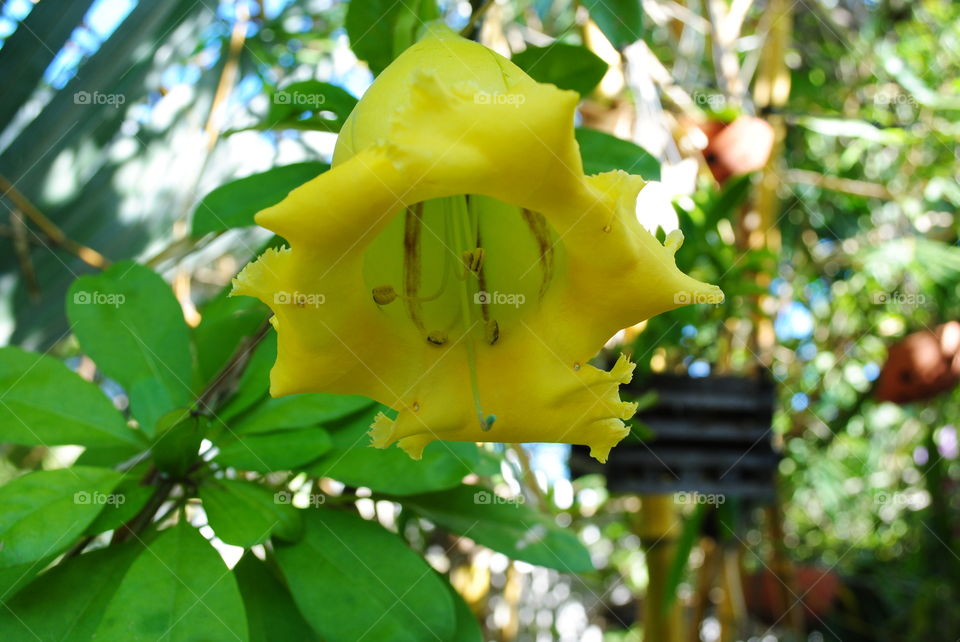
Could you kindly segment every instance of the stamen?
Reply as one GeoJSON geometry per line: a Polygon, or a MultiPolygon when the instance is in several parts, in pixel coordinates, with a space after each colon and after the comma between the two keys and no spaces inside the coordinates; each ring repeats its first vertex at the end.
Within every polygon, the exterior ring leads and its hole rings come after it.
{"type": "MultiPolygon", "coordinates": [[[[471,388],[477,419],[483,432],[489,430],[496,417],[484,413],[480,397],[479,383],[477,375],[477,362],[476,349],[470,332],[476,322],[472,322],[472,317],[470,303],[472,297],[468,289],[471,285],[465,280],[460,288],[461,310],[463,321],[463,329],[466,334],[464,341],[467,357],[471,388]]],[[[482,248],[476,248],[476,231],[472,242],[470,236],[470,230],[465,229],[465,223],[475,230],[472,213],[468,202],[462,197],[453,199],[454,210],[451,214],[454,229],[455,243],[462,248],[474,247],[474,250],[467,250],[462,253],[465,265],[477,265],[477,271],[482,266],[483,254],[482,248]],[[469,253],[471,261],[465,261],[469,253]]]]}
{"type": "Polygon", "coordinates": [[[427,336],[427,341],[432,344],[437,346],[441,346],[447,343],[448,339],[448,335],[444,332],[440,331],[432,331],[427,336]]]}

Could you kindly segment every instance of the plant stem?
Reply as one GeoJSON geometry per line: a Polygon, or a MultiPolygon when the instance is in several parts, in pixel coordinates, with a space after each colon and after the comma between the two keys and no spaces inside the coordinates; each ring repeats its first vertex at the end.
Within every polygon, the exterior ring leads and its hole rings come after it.
{"type": "Polygon", "coordinates": [[[472,12],[471,16],[466,26],[461,30],[460,35],[466,38],[471,38],[477,24],[483,16],[495,2],[495,0],[484,0],[484,2],[472,12]]]}
{"type": "Polygon", "coordinates": [[[6,197],[25,215],[36,224],[52,243],[72,253],[92,267],[103,269],[108,268],[111,262],[98,252],[67,237],[63,231],[47,217],[4,176],[0,174],[0,188],[3,192],[0,196],[6,197]]]}
{"type": "MultiPolygon", "coordinates": [[[[123,542],[140,533],[153,522],[153,518],[156,512],[167,498],[174,487],[176,483],[169,479],[162,479],[156,490],[142,510],[128,522],[117,529],[112,538],[111,545],[123,542]]],[[[151,470],[147,477],[155,480],[157,474],[157,470],[151,470]]]]}

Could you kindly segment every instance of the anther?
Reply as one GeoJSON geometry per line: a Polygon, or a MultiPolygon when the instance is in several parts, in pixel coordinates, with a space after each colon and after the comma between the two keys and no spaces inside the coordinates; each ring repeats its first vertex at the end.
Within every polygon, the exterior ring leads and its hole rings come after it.
{"type": "Polygon", "coordinates": [[[440,346],[444,345],[447,341],[448,337],[446,333],[441,331],[432,331],[427,336],[427,342],[433,345],[440,346]]]}
{"type": "Polygon", "coordinates": [[[481,418],[481,428],[482,432],[486,432],[492,429],[493,425],[496,420],[496,415],[490,414],[484,419],[481,418]]]}
{"type": "Polygon", "coordinates": [[[492,345],[496,344],[500,336],[500,331],[498,322],[494,319],[490,319],[486,321],[485,332],[485,337],[488,344],[492,345]]]}
{"type": "Polygon", "coordinates": [[[483,265],[485,254],[483,248],[476,248],[476,249],[464,251],[462,255],[462,260],[468,271],[475,273],[479,273],[483,265]]]}
{"type": "Polygon", "coordinates": [[[394,301],[397,297],[397,294],[392,285],[382,285],[384,286],[379,286],[372,289],[372,295],[375,302],[379,305],[386,305],[394,301]]]}

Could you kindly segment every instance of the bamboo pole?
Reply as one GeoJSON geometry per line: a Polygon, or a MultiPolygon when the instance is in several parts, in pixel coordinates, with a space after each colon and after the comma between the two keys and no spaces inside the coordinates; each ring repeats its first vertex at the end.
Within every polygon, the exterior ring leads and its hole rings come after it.
{"type": "MultiPolygon", "coordinates": [[[[793,21],[793,0],[770,0],[768,10],[770,18],[768,39],[765,44],[754,89],[754,101],[759,111],[764,112],[775,133],[774,146],[767,164],[762,172],[755,199],[756,226],[743,225],[747,248],[778,251],[782,245],[777,220],[779,205],[777,193],[781,180],[779,169],[782,162],[786,124],[781,111],[788,101],[791,82],[791,76],[785,60],[791,37],[793,21]]],[[[772,568],[778,580],[780,602],[785,606],[786,621],[790,630],[798,635],[803,628],[803,613],[793,596],[798,594],[794,567],[784,544],[783,519],[779,491],[774,503],[766,509],[767,536],[772,545],[772,568]]],[[[755,331],[756,353],[761,364],[770,367],[775,341],[772,320],[766,316],[757,316],[755,331]]]]}
{"type": "Polygon", "coordinates": [[[673,600],[672,605],[667,609],[667,580],[673,560],[677,552],[677,538],[680,531],[680,519],[676,510],[676,503],[672,495],[644,495],[641,500],[641,508],[633,523],[634,531],[640,538],[645,551],[648,574],[648,585],[640,616],[643,622],[644,638],[645,642],[681,642],[683,638],[681,611],[679,600],[673,600]]]}

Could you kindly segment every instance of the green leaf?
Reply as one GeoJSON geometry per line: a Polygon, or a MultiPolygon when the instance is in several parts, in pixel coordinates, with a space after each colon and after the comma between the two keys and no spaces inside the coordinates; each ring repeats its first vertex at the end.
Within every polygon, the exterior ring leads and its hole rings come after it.
{"type": "Polygon", "coordinates": [[[0,604],[8,602],[33,580],[57,555],[53,555],[33,561],[0,568],[0,604]]]}
{"type": "Polygon", "coordinates": [[[318,458],[331,449],[332,444],[329,434],[324,429],[315,427],[300,429],[284,430],[267,433],[241,434],[234,440],[226,443],[220,447],[220,452],[215,459],[220,465],[234,468],[265,473],[294,469],[318,458]]]}
{"type": "Polygon", "coordinates": [[[68,548],[96,517],[105,506],[111,492],[122,478],[121,473],[106,469],[81,467],[76,466],[68,469],[34,472],[15,479],[0,488],[0,544],[0,568],[48,557],[68,548]]]}
{"type": "Polygon", "coordinates": [[[584,0],[583,5],[587,10],[590,16],[614,47],[619,50],[641,39],[643,34],[643,13],[640,0],[584,0]]]}
{"type": "Polygon", "coordinates": [[[226,288],[222,293],[201,308],[202,319],[199,325],[192,330],[194,347],[197,357],[197,387],[204,387],[216,377],[238,349],[245,338],[253,334],[268,316],[269,310],[259,301],[251,297],[228,297],[226,288]]]}
{"type": "Polygon", "coordinates": [[[254,215],[261,210],[276,204],[283,200],[289,192],[329,169],[328,164],[317,162],[305,162],[278,167],[230,182],[215,189],[204,197],[194,210],[191,229],[192,238],[198,238],[210,232],[222,232],[230,229],[255,225],[254,215]]]}
{"type": "Polygon", "coordinates": [[[456,589],[444,580],[440,580],[444,582],[453,602],[456,620],[456,629],[449,642],[484,642],[483,634],[477,619],[466,602],[456,589]]]}
{"type": "Polygon", "coordinates": [[[106,609],[94,638],[103,640],[150,641],[161,639],[171,642],[203,640],[208,641],[247,641],[244,605],[235,579],[211,545],[192,527],[183,522],[163,532],[141,552],[126,574],[106,609]]]}
{"type": "Polygon", "coordinates": [[[642,148],[630,142],[600,131],[578,127],[574,133],[579,146],[585,174],[592,175],[619,169],[640,176],[646,180],[660,180],[660,161],[642,148]]]}
{"type": "Polygon", "coordinates": [[[303,529],[299,511],[264,487],[250,482],[223,479],[211,480],[202,483],[199,493],[210,525],[218,537],[226,543],[246,548],[263,542],[274,532],[286,539],[297,539],[303,529]]]}
{"type": "Polygon", "coordinates": [[[307,511],[304,537],[296,544],[275,546],[276,558],[300,610],[318,633],[331,642],[365,639],[396,642],[451,639],[456,625],[454,609],[450,595],[443,583],[421,557],[409,549],[402,540],[376,523],[366,521],[354,514],[323,508],[307,511]]]}
{"type": "Polygon", "coordinates": [[[265,122],[255,128],[260,129],[281,129],[292,128],[325,131],[335,133],[339,131],[358,102],[354,96],[342,88],[334,85],[316,80],[308,80],[292,83],[272,94],[270,107],[265,122]]]}
{"type": "Polygon", "coordinates": [[[151,448],[154,460],[158,469],[176,478],[185,475],[197,461],[201,444],[208,431],[210,421],[207,417],[195,414],[189,409],[182,408],[168,412],[158,421],[157,437],[151,448]]]}
{"type": "Polygon", "coordinates": [[[556,42],[544,47],[530,46],[513,56],[511,60],[538,82],[554,84],[561,89],[573,90],[584,96],[588,95],[597,85],[606,73],[608,66],[602,59],[585,47],[556,42]]]}
{"type": "Polygon", "coordinates": [[[730,219],[734,216],[737,209],[748,197],[752,188],[754,174],[745,174],[731,178],[725,185],[720,192],[703,206],[705,218],[705,226],[713,227],[720,219],[730,219]]]}
{"type": "Polygon", "coordinates": [[[277,333],[269,332],[255,349],[241,376],[234,393],[219,411],[218,415],[222,421],[230,423],[232,419],[246,411],[255,404],[266,397],[269,389],[269,373],[276,360],[277,354],[277,333]]]}
{"type": "Polygon", "coordinates": [[[0,610],[0,640],[89,641],[96,631],[106,607],[141,548],[137,542],[98,550],[62,562],[46,572],[6,603],[6,609],[0,610]],[[51,617],[51,607],[56,605],[56,617],[51,617]]]}
{"type": "Polygon", "coordinates": [[[393,59],[397,57],[410,46],[418,41],[423,28],[428,22],[439,19],[441,15],[436,0],[412,0],[401,4],[406,5],[398,8],[395,22],[393,26],[393,59]]]}
{"type": "Polygon", "coordinates": [[[67,313],[83,350],[92,358],[100,370],[124,387],[130,399],[131,410],[146,434],[152,435],[157,420],[167,411],[190,404],[193,399],[189,384],[192,369],[189,334],[180,306],[169,287],[161,277],[145,266],[126,261],[115,264],[100,274],[79,277],[70,287],[67,300],[67,313]]]}
{"type": "Polygon", "coordinates": [[[594,570],[588,552],[571,531],[561,528],[546,516],[537,513],[516,499],[506,500],[482,487],[461,485],[456,488],[434,493],[404,497],[404,504],[438,525],[515,559],[567,572],[584,572],[594,570]]]}
{"type": "Polygon", "coordinates": [[[352,49],[359,59],[364,60],[375,75],[383,71],[391,61],[416,41],[422,27],[428,21],[438,18],[440,14],[435,0],[412,0],[408,2],[395,2],[391,0],[353,0],[348,4],[345,25],[352,49]]]}
{"type": "Polygon", "coordinates": [[[138,455],[142,454],[147,448],[146,444],[141,444],[136,446],[130,445],[88,448],[83,451],[74,463],[76,465],[110,468],[116,467],[119,464],[127,461],[138,455]]]}
{"type": "Polygon", "coordinates": [[[367,432],[374,415],[380,410],[376,409],[352,419],[339,428],[330,427],[333,444],[331,451],[307,470],[314,475],[331,477],[352,486],[364,486],[376,491],[400,495],[420,493],[456,486],[477,464],[479,459],[476,444],[461,442],[433,442],[426,447],[421,460],[415,461],[399,448],[377,449],[371,447],[367,432]]]}
{"type": "Polygon", "coordinates": [[[0,348],[0,388],[3,392],[0,402],[0,441],[26,445],[61,445],[72,444],[93,447],[120,447],[137,450],[145,446],[138,434],[127,427],[123,418],[104,393],[95,385],[83,379],[59,361],[46,355],[28,352],[16,347],[0,348]]]}
{"type": "Polygon", "coordinates": [[[234,433],[249,434],[261,432],[272,432],[280,429],[305,427],[336,420],[351,415],[373,403],[369,398],[355,395],[344,395],[317,393],[308,393],[269,399],[259,405],[231,426],[234,433]]]}
{"type": "Polygon", "coordinates": [[[113,500],[105,505],[103,510],[85,531],[85,535],[94,535],[115,529],[133,519],[144,507],[156,490],[155,486],[140,483],[142,474],[134,475],[130,472],[127,476],[112,492],[113,500]]]}
{"type": "Polygon", "coordinates": [[[319,638],[312,630],[302,615],[297,609],[287,587],[280,582],[269,568],[252,554],[246,553],[233,569],[244,601],[250,638],[250,642],[272,642],[276,640],[286,640],[302,642],[319,642],[319,638]]]}

